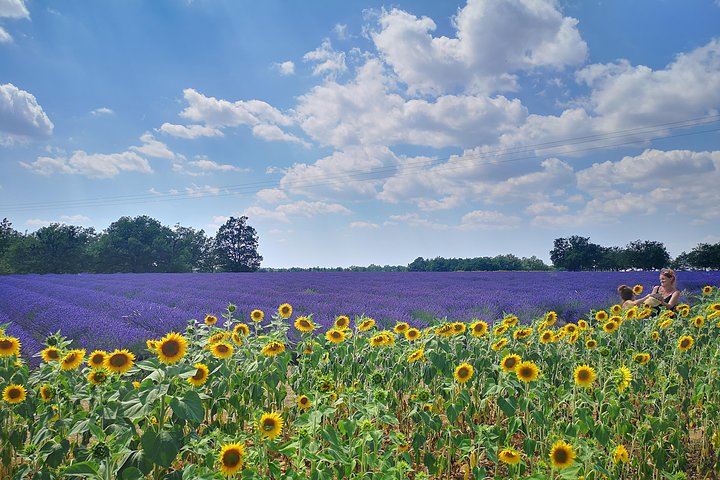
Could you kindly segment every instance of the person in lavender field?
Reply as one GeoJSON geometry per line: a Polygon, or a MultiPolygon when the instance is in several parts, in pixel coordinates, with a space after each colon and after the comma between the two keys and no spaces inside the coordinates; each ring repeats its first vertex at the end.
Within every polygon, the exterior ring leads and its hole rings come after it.
{"type": "Polygon", "coordinates": [[[629,308],[634,306],[641,305],[648,301],[650,298],[654,298],[653,294],[649,294],[641,298],[637,299],[635,298],[635,294],[630,286],[622,284],[617,289],[618,293],[622,301],[621,306],[624,308],[629,308]]]}
{"type": "Polygon", "coordinates": [[[680,298],[680,292],[676,287],[676,274],[671,268],[663,268],[660,272],[659,278],[660,284],[653,287],[652,294],[657,301],[657,305],[654,305],[655,308],[664,307],[671,310],[675,308],[679,302],[680,298]]]}

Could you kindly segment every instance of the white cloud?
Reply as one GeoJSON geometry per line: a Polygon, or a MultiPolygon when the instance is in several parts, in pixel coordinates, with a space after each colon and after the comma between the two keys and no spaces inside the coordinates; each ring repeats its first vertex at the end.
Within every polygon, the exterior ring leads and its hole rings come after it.
{"type": "Polygon", "coordinates": [[[422,217],[418,214],[413,212],[413,213],[398,215],[390,215],[389,220],[384,223],[385,226],[392,225],[403,224],[414,227],[430,228],[437,230],[445,230],[449,228],[449,225],[434,222],[426,218],[422,217]]]}
{"type": "Polygon", "coordinates": [[[0,17],[20,19],[29,19],[30,15],[25,5],[25,0],[0,0],[0,17]]]}
{"type": "Polygon", "coordinates": [[[4,28],[0,27],[0,43],[11,43],[13,40],[12,36],[7,32],[4,28]]]}
{"type": "Polygon", "coordinates": [[[549,201],[538,201],[525,208],[524,213],[534,216],[543,215],[558,214],[562,214],[566,213],[570,209],[565,205],[559,204],[549,201]]]}
{"type": "Polygon", "coordinates": [[[462,216],[460,229],[504,229],[517,227],[522,222],[519,217],[512,215],[507,215],[497,211],[474,210],[462,216]]]}
{"type": "Polygon", "coordinates": [[[69,159],[62,157],[38,157],[33,163],[19,162],[22,166],[38,174],[48,176],[56,173],[73,174],[102,179],[111,178],[122,172],[129,172],[152,173],[153,171],[146,159],[142,158],[134,152],[128,151],[115,154],[88,154],[83,151],[75,151],[69,159]]]}
{"type": "Polygon", "coordinates": [[[140,137],[140,139],[143,143],[143,145],[139,147],[135,146],[130,147],[130,150],[136,151],[144,155],[157,158],[173,159],[184,158],[180,155],[177,155],[168,148],[167,145],[155,139],[151,133],[147,132],[140,137]]]}
{"type": "Polygon", "coordinates": [[[33,95],[8,83],[0,86],[0,144],[4,137],[9,141],[16,137],[46,137],[52,134],[54,126],[33,95]]]}
{"type": "Polygon", "coordinates": [[[383,12],[379,19],[380,29],[372,34],[373,41],[385,60],[407,86],[410,93],[445,93],[459,89],[471,92],[489,92],[493,90],[515,88],[514,72],[542,67],[559,68],[583,62],[587,53],[587,46],[578,33],[576,19],[563,16],[551,0],[470,0],[455,18],[456,36],[452,38],[431,36],[437,25],[428,17],[420,18],[398,9],[383,12]]]}
{"type": "Polygon", "coordinates": [[[243,125],[255,125],[263,123],[268,123],[287,126],[292,124],[292,119],[265,102],[257,100],[230,102],[226,100],[219,100],[213,97],[207,97],[193,89],[189,88],[184,90],[184,96],[189,105],[181,112],[181,116],[195,121],[202,122],[211,127],[233,127],[243,125]]]}
{"type": "Polygon", "coordinates": [[[257,198],[263,202],[273,204],[280,203],[288,198],[286,193],[280,189],[274,188],[272,189],[265,189],[261,190],[256,193],[257,198]]]}
{"type": "Polygon", "coordinates": [[[349,226],[354,229],[379,229],[380,225],[373,223],[362,221],[354,221],[356,222],[351,222],[349,226]]]}
{"type": "Polygon", "coordinates": [[[276,67],[282,76],[289,76],[295,74],[295,66],[294,62],[290,61],[286,61],[284,62],[276,64],[276,67]]]}
{"type": "Polygon", "coordinates": [[[190,196],[195,197],[202,197],[214,195],[218,195],[220,192],[220,188],[208,185],[200,186],[193,184],[190,186],[185,188],[184,192],[190,196]]]}
{"type": "Polygon", "coordinates": [[[346,24],[337,24],[333,27],[333,31],[336,37],[341,40],[345,40],[349,38],[348,27],[346,24]]]}
{"type": "Polygon", "coordinates": [[[95,116],[106,115],[110,115],[114,114],[113,110],[109,108],[105,107],[101,107],[90,111],[91,115],[95,116]]]}
{"type": "Polygon", "coordinates": [[[292,223],[293,220],[299,217],[311,218],[319,215],[332,214],[350,214],[351,212],[345,207],[337,203],[297,201],[293,203],[278,205],[274,210],[270,210],[257,206],[249,207],[242,214],[250,217],[283,222],[284,223],[292,223]]]}
{"type": "Polygon", "coordinates": [[[234,165],[225,164],[221,164],[211,160],[204,158],[194,160],[188,162],[188,165],[195,167],[201,170],[214,171],[221,171],[225,172],[232,171],[244,171],[241,168],[234,165]]]}
{"type": "Polygon", "coordinates": [[[303,57],[304,62],[314,62],[313,75],[319,76],[324,75],[333,79],[336,75],[346,72],[347,68],[345,61],[345,53],[336,51],[332,47],[331,43],[329,39],[325,39],[317,49],[307,53],[303,57]]]}
{"type": "Polygon", "coordinates": [[[158,130],[164,133],[175,137],[187,139],[193,139],[203,137],[223,137],[224,135],[221,130],[201,125],[182,125],[172,124],[165,122],[158,130]]]}
{"type": "Polygon", "coordinates": [[[277,125],[261,124],[253,126],[252,130],[253,136],[269,141],[284,141],[301,144],[306,147],[310,147],[310,144],[299,138],[291,134],[282,131],[277,125]]]}

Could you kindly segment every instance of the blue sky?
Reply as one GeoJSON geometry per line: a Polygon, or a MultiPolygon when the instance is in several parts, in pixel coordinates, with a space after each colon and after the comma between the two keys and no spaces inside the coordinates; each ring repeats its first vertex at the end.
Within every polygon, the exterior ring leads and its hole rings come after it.
{"type": "Polygon", "coordinates": [[[672,256],[720,238],[720,1],[554,1],[532,0],[420,1],[264,2],[155,0],[141,1],[0,0],[0,217],[7,217],[18,230],[31,232],[54,221],[103,230],[122,216],[148,215],[171,227],[177,223],[214,233],[230,216],[246,215],[259,235],[264,267],[406,264],[418,256],[473,257],[511,253],[548,260],[554,238],[581,235],[604,246],[622,246],[637,239],[663,241],[672,256]]]}

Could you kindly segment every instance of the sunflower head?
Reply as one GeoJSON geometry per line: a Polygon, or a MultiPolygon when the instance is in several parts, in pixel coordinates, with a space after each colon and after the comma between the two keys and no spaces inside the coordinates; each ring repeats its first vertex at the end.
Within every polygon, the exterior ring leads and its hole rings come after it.
{"type": "Polygon", "coordinates": [[[345,333],[341,330],[335,329],[331,329],[326,332],[326,339],[330,342],[337,344],[342,343],[345,339],[345,333]]]}
{"type": "Polygon", "coordinates": [[[558,316],[556,312],[552,311],[546,313],[544,320],[544,324],[549,327],[553,325],[556,321],[558,316]]]}
{"type": "Polygon", "coordinates": [[[135,358],[134,354],[125,349],[119,350],[117,349],[106,356],[103,366],[110,372],[123,373],[128,371],[133,365],[135,358]]]}
{"type": "Polygon", "coordinates": [[[648,353],[636,353],[633,358],[636,363],[643,365],[647,364],[650,360],[652,356],[648,353]]]}
{"type": "Polygon", "coordinates": [[[692,336],[686,335],[681,337],[680,337],[677,344],[677,348],[682,352],[684,352],[688,350],[693,346],[694,342],[694,340],[692,336]]]}
{"type": "Polygon", "coordinates": [[[616,372],[618,391],[622,393],[628,388],[632,379],[632,374],[629,368],[625,366],[621,366],[616,372]]]}
{"type": "Polygon", "coordinates": [[[349,327],[350,321],[349,317],[348,317],[344,315],[337,316],[334,322],[334,325],[336,329],[343,330],[349,327]]]}
{"type": "Polygon", "coordinates": [[[27,393],[25,388],[23,385],[15,384],[10,384],[4,388],[3,392],[2,397],[4,401],[10,404],[17,404],[22,402],[26,399],[27,393]]]}
{"type": "Polygon", "coordinates": [[[621,463],[627,463],[629,460],[629,453],[624,445],[620,444],[614,449],[613,456],[613,460],[615,464],[621,463]]]}
{"type": "Polygon", "coordinates": [[[484,321],[480,320],[475,322],[470,325],[470,331],[471,335],[480,338],[485,336],[488,332],[488,324],[484,321]]]}
{"type": "Polygon", "coordinates": [[[713,287],[711,286],[707,285],[703,287],[702,291],[703,295],[710,295],[713,291],[713,287]]]}
{"type": "Polygon", "coordinates": [[[610,333],[614,332],[619,329],[619,324],[612,320],[610,320],[603,324],[603,329],[606,333],[610,333]]]}
{"type": "Polygon", "coordinates": [[[576,384],[582,387],[587,388],[591,387],[596,378],[596,370],[588,365],[580,365],[575,368],[574,374],[574,379],[576,384]]]}
{"type": "Polygon", "coordinates": [[[249,327],[247,324],[243,323],[239,323],[233,327],[233,333],[235,333],[242,336],[246,336],[249,335],[249,327]]]}
{"type": "Polygon", "coordinates": [[[544,330],[540,336],[540,342],[545,344],[546,343],[551,343],[554,339],[554,334],[552,330],[544,330]]]}
{"type": "Polygon", "coordinates": [[[399,322],[394,326],[394,331],[399,334],[403,334],[410,328],[408,323],[406,322],[399,322]]]}
{"type": "Polygon", "coordinates": [[[59,361],[61,356],[60,350],[56,347],[50,346],[41,351],[41,356],[44,361],[47,362],[59,361]]]}
{"type": "Polygon", "coordinates": [[[597,311],[595,315],[595,319],[599,322],[605,322],[608,318],[608,313],[603,310],[599,310],[601,311],[597,311]]]}
{"type": "Polygon", "coordinates": [[[308,317],[301,316],[296,319],[294,323],[295,328],[301,332],[310,332],[314,330],[315,326],[313,322],[308,317]]]}
{"type": "Polygon", "coordinates": [[[507,345],[508,341],[507,339],[503,338],[495,342],[490,348],[494,351],[499,351],[507,345]]]}
{"type": "Polygon", "coordinates": [[[511,448],[506,448],[501,450],[498,455],[498,459],[502,462],[509,465],[515,465],[519,463],[521,459],[520,455],[515,449],[511,448]]]}
{"type": "Polygon", "coordinates": [[[156,352],[160,361],[166,364],[173,364],[179,362],[185,355],[187,351],[187,340],[181,335],[172,331],[156,343],[156,352]]]}
{"type": "Polygon", "coordinates": [[[107,379],[107,373],[103,370],[95,369],[90,371],[87,377],[89,382],[94,385],[98,385],[104,383],[107,379]]]}
{"type": "Polygon", "coordinates": [[[610,309],[610,313],[613,315],[619,315],[622,311],[622,306],[618,304],[614,304],[610,309]]]}
{"type": "Polygon", "coordinates": [[[420,331],[416,328],[409,328],[408,330],[404,332],[404,334],[405,338],[409,341],[414,341],[420,338],[420,331]]]}
{"type": "Polygon", "coordinates": [[[519,364],[520,364],[522,360],[520,356],[516,354],[508,354],[501,360],[500,365],[504,372],[514,372],[519,364]]]}
{"type": "Polygon", "coordinates": [[[208,326],[214,325],[216,324],[218,319],[217,318],[216,316],[209,314],[205,316],[204,321],[205,325],[210,325],[208,326]]]}
{"type": "Polygon", "coordinates": [[[597,347],[597,341],[594,339],[591,338],[587,340],[585,344],[588,349],[592,349],[597,347]]]}
{"type": "Polygon", "coordinates": [[[425,349],[421,348],[417,350],[408,355],[407,360],[410,363],[416,362],[424,359],[424,350],[425,349]]]}
{"type": "Polygon", "coordinates": [[[518,317],[514,315],[510,315],[510,316],[504,318],[502,322],[502,324],[511,327],[516,325],[518,321],[518,317]]]}
{"type": "Polygon", "coordinates": [[[39,392],[40,396],[40,397],[44,402],[48,402],[49,401],[53,398],[54,394],[54,390],[51,386],[47,384],[43,384],[40,388],[39,392]]]}
{"type": "Polygon", "coordinates": [[[474,374],[474,370],[473,366],[467,363],[464,363],[456,367],[454,374],[454,376],[457,382],[462,384],[467,383],[471,379],[474,374]]]}
{"type": "Polygon", "coordinates": [[[77,368],[81,365],[84,360],[86,349],[75,349],[69,351],[63,358],[61,362],[61,369],[66,371],[73,370],[77,368]]]}
{"type": "Polygon", "coordinates": [[[702,328],[704,324],[705,320],[703,316],[697,316],[692,319],[692,324],[697,328],[702,328]]]}
{"type": "Polygon", "coordinates": [[[230,444],[227,444],[223,446],[218,457],[218,461],[220,465],[220,470],[223,475],[228,476],[236,474],[242,467],[244,458],[246,453],[244,444],[234,443],[230,444]]]}
{"type": "Polygon", "coordinates": [[[200,386],[204,384],[207,380],[209,376],[209,369],[206,364],[201,363],[197,363],[193,366],[197,369],[196,370],[195,374],[187,379],[190,384],[194,386],[200,386]]]}
{"type": "Polygon", "coordinates": [[[553,445],[549,455],[550,460],[554,468],[559,469],[563,469],[571,466],[574,462],[576,457],[576,453],[571,445],[563,441],[558,441],[553,445]]]}
{"type": "Polygon", "coordinates": [[[651,339],[654,341],[658,341],[659,339],[659,332],[657,331],[653,331],[651,334],[651,339]]]}
{"type": "Polygon", "coordinates": [[[538,380],[540,374],[540,370],[534,362],[530,361],[525,361],[519,363],[516,368],[515,372],[518,379],[527,383],[538,380]]]}
{"type": "Polygon", "coordinates": [[[108,354],[104,351],[100,350],[95,350],[89,355],[88,360],[88,366],[93,369],[100,369],[104,367],[105,360],[108,354]]]}
{"type": "Polygon", "coordinates": [[[305,395],[300,395],[297,399],[297,403],[298,407],[302,410],[306,410],[310,408],[312,404],[311,400],[305,395]]]}
{"type": "Polygon", "coordinates": [[[365,331],[369,330],[375,326],[375,320],[371,318],[364,318],[359,324],[357,327],[359,331],[365,331]]]}
{"type": "Polygon", "coordinates": [[[467,327],[466,327],[465,323],[461,322],[455,322],[450,325],[452,325],[453,335],[457,335],[461,334],[465,332],[467,327]]]}
{"type": "Polygon", "coordinates": [[[250,314],[252,321],[257,322],[259,322],[263,320],[264,316],[264,312],[258,309],[254,309],[250,314]]]}
{"type": "Polygon", "coordinates": [[[633,286],[632,290],[635,295],[640,295],[643,291],[643,286],[639,284],[635,284],[637,285],[633,286]]]}
{"type": "Polygon", "coordinates": [[[231,357],[234,351],[234,347],[230,344],[223,341],[212,345],[210,349],[213,356],[217,358],[224,359],[231,357]]]}
{"type": "Polygon", "coordinates": [[[261,351],[264,355],[269,356],[275,356],[280,354],[285,351],[285,346],[283,343],[276,341],[272,341],[263,347],[261,351]]]}
{"type": "Polygon", "coordinates": [[[0,336],[0,357],[10,356],[12,355],[19,356],[20,354],[21,343],[18,338],[14,337],[4,336],[0,336]]]}
{"type": "Polygon", "coordinates": [[[258,430],[261,436],[272,440],[281,434],[283,426],[283,418],[276,412],[272,412],[268,413],[264,413],[260,418],[257,424],[258,430]]]}
{"type": "Polygon", "coordinates": [[[278,313],[281,318],[285,319],[289,318],[292,314],[293,309],[291,305],[287,303],[285,303],[279,306],[278,309],[278,313]]]}

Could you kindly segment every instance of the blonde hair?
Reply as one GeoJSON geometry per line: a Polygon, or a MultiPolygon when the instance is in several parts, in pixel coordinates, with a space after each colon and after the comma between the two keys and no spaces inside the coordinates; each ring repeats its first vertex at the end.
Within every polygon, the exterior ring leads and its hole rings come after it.
{"type": "Polygon", "coordinates": [[[676,281],[676,276],[675,271],[670,268],[662,268],[659,274],[671,280],[671,284],[675,287],[676,281]]]}

